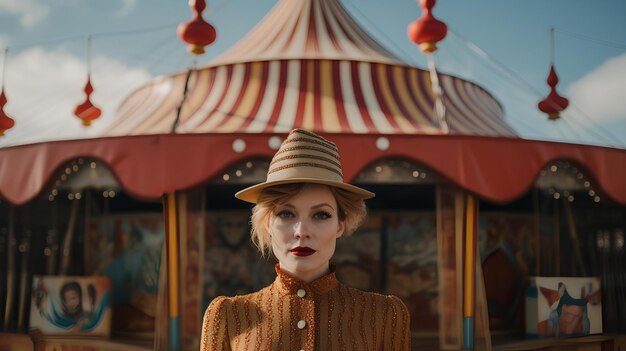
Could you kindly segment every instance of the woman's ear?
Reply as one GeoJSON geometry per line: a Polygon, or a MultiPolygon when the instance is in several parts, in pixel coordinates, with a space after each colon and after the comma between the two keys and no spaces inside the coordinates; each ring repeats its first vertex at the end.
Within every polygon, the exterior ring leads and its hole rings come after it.
{"type": "Polygon", "coordinates": [[[342,220],[338,222],[338,227],[337,236],[335,237],[339,238],[344,234],[346,226],[345,224],[345,220],[342,220]]]}
{"type": "Polygon", "coordinates": [[[271,238],[270,223],[270,215],[268,215],[265,217],[264,226],[266,231],[270,236],[271,238]]]}

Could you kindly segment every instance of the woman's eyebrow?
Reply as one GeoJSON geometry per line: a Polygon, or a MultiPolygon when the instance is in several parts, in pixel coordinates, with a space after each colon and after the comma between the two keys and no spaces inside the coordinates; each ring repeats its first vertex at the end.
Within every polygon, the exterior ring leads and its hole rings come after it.
{"type": "Polygon", "coordinates": [[[316,209],[318,208],[327,206],[334,210],[334,207],[327,203],[320,203],[322,204],[318,204],[311,207],[311,209],[316,209]]]}

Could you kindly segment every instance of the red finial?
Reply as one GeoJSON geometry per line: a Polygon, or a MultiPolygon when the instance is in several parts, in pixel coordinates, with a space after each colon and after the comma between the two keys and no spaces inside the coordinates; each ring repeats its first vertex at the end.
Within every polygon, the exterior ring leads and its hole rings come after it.
{"type": "Polygon", "coordinates": [[[178,34],[181,40],[182,40],[189,44],[188,51],[194,54],[199,55],[205,53],[204,47],[209,45],[215,41],[216,37],[216,29],[202,18],[202,13],[206,6],[205,0],[189,0],[189,5],[195,13],[194,17],[191,21],[180,24],[178,28],[178,34]]]}
{"type": "Polygon", "coordinates": [[[550,71],[546,81],[551,88],[551,90],[547,97],[538,103],[538,108],[549,116],[549,119],[554,120],[560,118],[560,112],[566,109],[569,103],[567,98],[561,96],[557,93],[556,88],[557,83],[558,84],[559,80],[554,68],[554,65],[551,65],[550,71]]]}
{"type": "Polygon", "coordinates": [[[4,132],[9,129],[11,129],[14,125],[14,120],[5,113],[3,109],[6,103],[7,103],[7,99],[5,95],[4,90],[0,90],[0,136],[4,136],[4,132]]]}
{"type": "Polygon", "coordinates": [[[86,84],[84,90],[86,97],[85,101],[81,104],[77,106],[74,112],[77,117],[81,119],[84,126],[90,126],[92,121],[100,117],[101,113],[101,109],[97,107],[90,101],[90,97],[93,92],[93,88],[90,81],[90,76],[88,75],[87,83],[86,84]]]}
{"type": "Polygon", "coordinates": [[[408,27],[407,33],[410,40],[419,45],[420,49],[424,52],[431,53],[437,50],[436,42],[443,40],[447,33],[447,27],[445,23],[436,19],[432,14],[432,8],[436,5],[436,0],[419,0],[419,4],[424,10],[421,18],[412,22],[408,27]]]}

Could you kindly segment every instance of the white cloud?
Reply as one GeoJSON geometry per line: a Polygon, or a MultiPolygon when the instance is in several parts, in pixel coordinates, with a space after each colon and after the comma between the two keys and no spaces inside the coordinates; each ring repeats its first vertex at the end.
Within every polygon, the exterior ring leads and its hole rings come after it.
{"type": "Polygon", "coordinates": [[[49,14],[50,8],[44,1],[40,0],[0,0],[0,12],[5,11],[12,14],[16,14],[20,16],[20,24],[26,28],[31,28],[35,26],[49,14]]]}
{"type": "Polygon", "coordinates": [[[121,62],[107,57],[97,56],[92,60],[92,84],[95,90],[90,100],[103,111],[102,116],[88,128],[83,127],[80,120],[73,113],[75,107],[84,101],[85,96],[83,90],[86,80],[86,66],[84,60],[63,50],[46,51],[38,46],[11,56],[7,68],[5,86],[8,102],[4,109],[6,113],[14,119],[16,123],[14,128],[6,132],[4,137],[0,138],[0,146],[21,144],[51,140],[83,138],[97,136],[105,130],[112,119],[119,104],[132,91],[150,79],[150,75],[145,69],[128,67],[121,62]]]}
{"type": "Polygon", "coordinates": [[[594,70],[590,72],[570,86],[567,93],[571,103],[597,121],[601,120],[608,121],[619,119],[626,120],[626,105],[624,97],[624,91],[626,88],[626,53],[606,61],[594,70]]]}
{"type": "Polygon", "coordinates": [[[122,4],[121,8],[117,11],[116,15],[119,17],[122,17],[127,15],[130,14],[135,7],[137,2],[137,0],[122,0],[122,4]]]}

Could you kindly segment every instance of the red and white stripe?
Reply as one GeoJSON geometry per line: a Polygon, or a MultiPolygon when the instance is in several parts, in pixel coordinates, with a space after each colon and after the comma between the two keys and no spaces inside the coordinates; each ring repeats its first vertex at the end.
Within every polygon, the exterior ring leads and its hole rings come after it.
{"type": "MultiPolygon", "coordinates": [[[[408,66],[352,61],[322,60],[274,60],[208,67],[192,73],[177,129],[177,133],[226,133],[235,132],[258,133],[282,133],[298,127],[313,131],[330,133],[437,134],[441,132],[433,111],[434,101],[428,72],[408,66]]],[[[152,83],[139,90],[126,100],[110,130],[108,135],[157,134],[170,132],[181,100],[185,75],[181,73],[152,83]]],[[[481,88],[471,83],[452,76],[442,75],[441,80],[444,91],[448,125],[452,133],[514,136],[514,132],[502,119],[502,107],[481,88]]]]}
{"type": "MultiPolygon", "coordinates": [[[[407,65],[377,43],[353,20],[337,0],[282,0],[246,37],[206,67],[192,73],[176,133],[284,133],[296,128],[328,133],[437,134],[442,132],[435,117],[434,100],[428,72],[407,65]]],[[[182,97],[186,73],[182,73],[154,81],[135,92],[123,104],[107,135],[159,134],[171,132],[182,97]]],[[[444,91],[448,125],[452,133],[511,136],[516,134],[502,119],[503,109],[492,96],[476,85],[455,77],[441,75],[441,85],[444,91]]]]}
{"type": "Polygon", "coordinates": [[[270,13],[245,37],[230,49],[214,60],[211,64],[218,65],[264,60],[309,59],[361,60],[368,62],[402,63],[400,59],[373,40],[352,18],[338,0],[283,0],[278,3],[270,13]]]}

